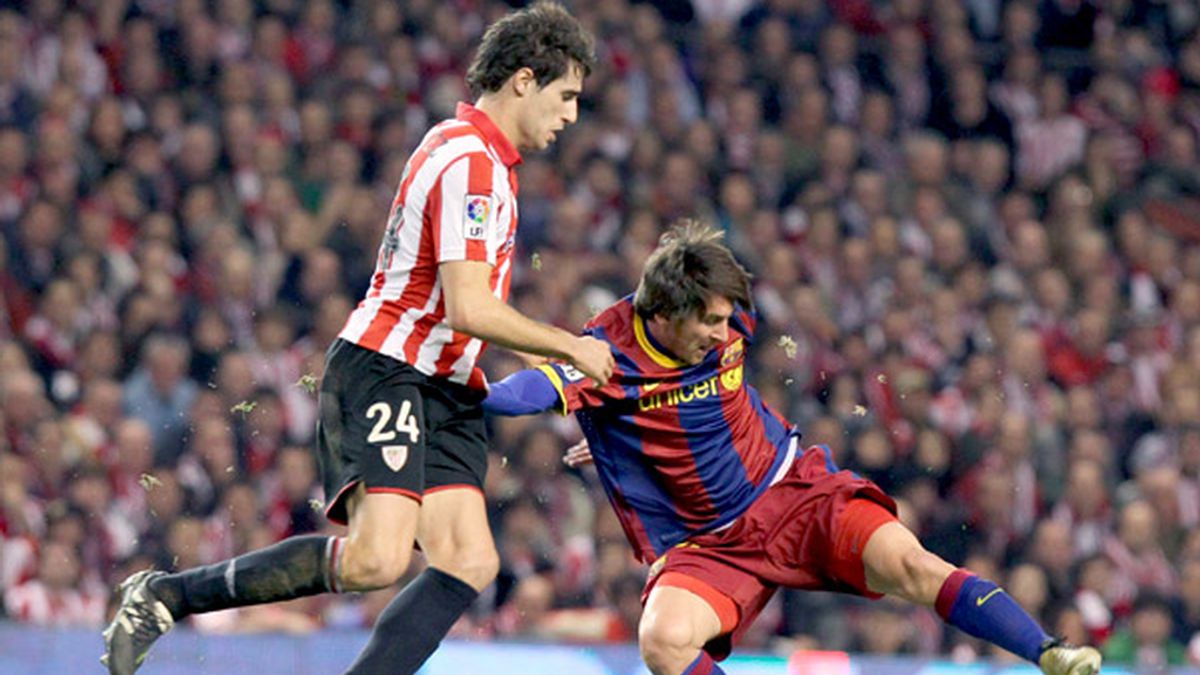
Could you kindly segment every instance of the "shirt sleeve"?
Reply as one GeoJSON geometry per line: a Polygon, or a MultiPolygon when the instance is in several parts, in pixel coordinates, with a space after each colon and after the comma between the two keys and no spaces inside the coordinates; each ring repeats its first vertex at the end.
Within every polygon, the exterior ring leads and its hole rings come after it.
{"type": "Polygon", "coordinates": [[[448,166],[434,184],[429,194],[426,215],[432,220],[435,237],[435,248],[438,262],[477,261],[495,265],[498,246],[503,238],[497,236],[499,200],[493,189],[494,162],[485,152],[470,152],[455,160],[448,166]]]}
{"type": "Polygon", "coordinates": [[[486,412],[496,415],[513,416],[535,414],[559,407],[561,399],[557,390],[546,373],[537,369],[517,371],[500,381],[490,385],[488,395],[482,404],[486,412]]]}
{"type": "Polygon", "coordinates": [[[737,305],[733,314],[733,320],[734,328],[745,336],[748,342],[753,343],[758,320],[758,315],[755,310],[746,308],[741,305],[737,305]]]}
{"type": "Polygon", "coordinates": [[[620,373],[615,373],[604,387],[597,387],[595,382],[570,364],[557,362],[536,367],[548,378],[555,389],[561,406],[558,412],[564,416],[586,408],[597,408],[615,400],[625,398],[624,388],[620,382],[620,373]]]}

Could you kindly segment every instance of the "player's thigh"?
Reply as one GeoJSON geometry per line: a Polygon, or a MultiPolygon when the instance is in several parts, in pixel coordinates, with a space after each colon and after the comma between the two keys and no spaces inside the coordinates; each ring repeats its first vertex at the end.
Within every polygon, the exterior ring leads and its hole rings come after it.
{"type": "Polygon", "coordinates": [[[654,656],[647,650],[672,645],[679,650],[682,643],[691,648],[702,644],[705,650],[718,660],[727,656],[746,628],[750,626],[774,593],[776,584],[767,582],[755,562],[768,563],[757,542],[744,540],[727,530],[669,550],[653,564],[643,597],[648,612],[639,628],[639,637],[644,657],[654,656]],[[676,617],[677,608],[682,607],[687,617],[676,617]],[[687,627],[683,634],[677,633],[677,624],[687,627]],[[698,599],[706,606],[701,609],[693,602],[698,599]],[[686,591],[686,596],[675,591],[686,591]],[[681,605],[676,599],[687,602],[681,605]]]}
{"type": "Polygon", "coordinates": [[[419,523],[420,503],[408,496],[389,492],[368,492],[366,486],[360,482],[354,487],[346,501],[349,522],[343,550],[338,557],[337,574],[343,590],[353,591],[380,588],[396,582],[408,568],[419,523]]]}
{"type": "Polygon", "coordinates": [[[431,565],[463,580],[477,589],[485,588],[497,574],[499,563],[487,518],[486,505],[482,489],[487,467],[487,439],[480,394],[457,385],[446,385],[429,392],[426,411],[429,430],[425,462],[426,483],[418,540],[431,565]]]}
{"type": "Polygon", "coordinates": [[[644,649],[699,649],[722,633],[722,622],[717,612],[708,601],[696,593],[678,586],[657,584],[651,591],[647,599],[639,626],[639,641],[644,649]]]}
{"type": "Polygon", "coordinates": [[[499,566],[499,560],[489,524],[483,492],[470,487],[461,486],[446,488],[426,493],[419,518],[417,539],[430,565],[462,580],[479,590],[485,588],[496,576],[499,566]]]}
{"type": "Polygon", "coordinates": [[[944,582],[955,569],[952,565],[924,548],[914,534],[898,521],[891,521],[877,528],[870,536],[863,550],[862,558],[867,586],[873,591],[899,597],[909,601],[928,606],[933,605],[944,582]]]}

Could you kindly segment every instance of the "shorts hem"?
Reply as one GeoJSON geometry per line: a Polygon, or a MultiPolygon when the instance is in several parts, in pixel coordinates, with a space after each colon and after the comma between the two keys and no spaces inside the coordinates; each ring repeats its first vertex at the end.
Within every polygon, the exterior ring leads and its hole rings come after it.
{"type": "Polygon", "coordinates": [[[857,495],[850,500],[838,518],[836,527],[840,531],[834,544],[835,560],[834,564],[835,572],[865,597],[872,599],[881,599],[885,595],[872,590],[867,585],[864,555],[866,546],[875,532],[888,523],[899,522],[895,514],[879,502],[864,495],[857,495]]]}
{"type": "Polygon", "coordinates": [[[472,490],[482,495],[484,494],[482,489],[473,484],[467,483],[456,483],[454,484],[450,484],[431,487],[424,490],[422,495],[429,495],[435,493],[449,490],[464,489],[472,490]]]}
{"type": "Polygon", "coordinates": [[[737,627],[740,613],[736,603],[729,597],[706,582],[682,572],[667,571],[658,579],[656,586],[660,587],[664,586],[678,588],[693,593],[699,597],[714,610],[719,620],[721,635],[730,633],[737,627]]]}
{"type": "Polygon", "coordinates": [[[344,499],[349,491],[362,482],[361,479],[355,479],[344,485],[327,505],[324,512],[327,519],[336,524],[344,526],[348,524],[348,515],[344,503],[344,499]]]}
{"type": "Polygon", "coordinates": [[[367,487],[365,491],[369,494],[395,494],[407,497],[415,501],[420,505],[422,502],[422,495],[415,491],[402,488],[380,487],[367,487]]]}
{"type": "MultiPolygon", "coordinates": [[[[340,489],[335,497],[325,508],[325,516],[329,521],[339,525],[348,525],[348,514],[345,503],[349,493],[364,480],[360,478],[349,482],[340,489]]],[[[401,488],[379,487],[366,487],[367,494],[399,494],[410,498],[420,504],[422,500],[422,495],[414,491],[401,488]]]]}

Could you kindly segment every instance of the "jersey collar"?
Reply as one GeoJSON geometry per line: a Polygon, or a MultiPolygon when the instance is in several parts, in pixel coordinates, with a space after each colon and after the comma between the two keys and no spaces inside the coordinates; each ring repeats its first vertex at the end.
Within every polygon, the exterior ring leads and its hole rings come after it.
{"type": "Polygon", "coordinates": [[[634,312],[633,323],[634,331],[637,342],[644,352],[657,364],[666,368],[677,369],[685,368],[687,364],[669,355],[655,344],[645,325],[644,320],[641,315],[634,312]]]}
{"type": "Polygon", "coordinates": [[[485,139],[497,152],[500,158],[507,167],[511,168],[522,162],[521,154],[512,143],[494,123],[487,114],[469,103],[459,102],[456,109],[456,119],[470,123],[476,127],[482,134],[485,139]]]}

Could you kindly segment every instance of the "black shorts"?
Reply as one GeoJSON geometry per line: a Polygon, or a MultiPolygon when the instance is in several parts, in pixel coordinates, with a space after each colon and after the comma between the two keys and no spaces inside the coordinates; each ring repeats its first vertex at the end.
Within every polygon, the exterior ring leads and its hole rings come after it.
{"type": "Polygon", "coordinates": [[[337,338],[327,351],[325,373],[320,387],[317,432],[318,455],[326,497],[326,515],[332,522],[347,523],[346,500],[355,484],[363,482],[368,493],[398,493],[420,501],[425,492],[451,486],[464,486],[482,490],[487,464],[487,439],[481,403],[486,394],[446,380],[424,375],[411,366],[383,354],[337,338]]]}

